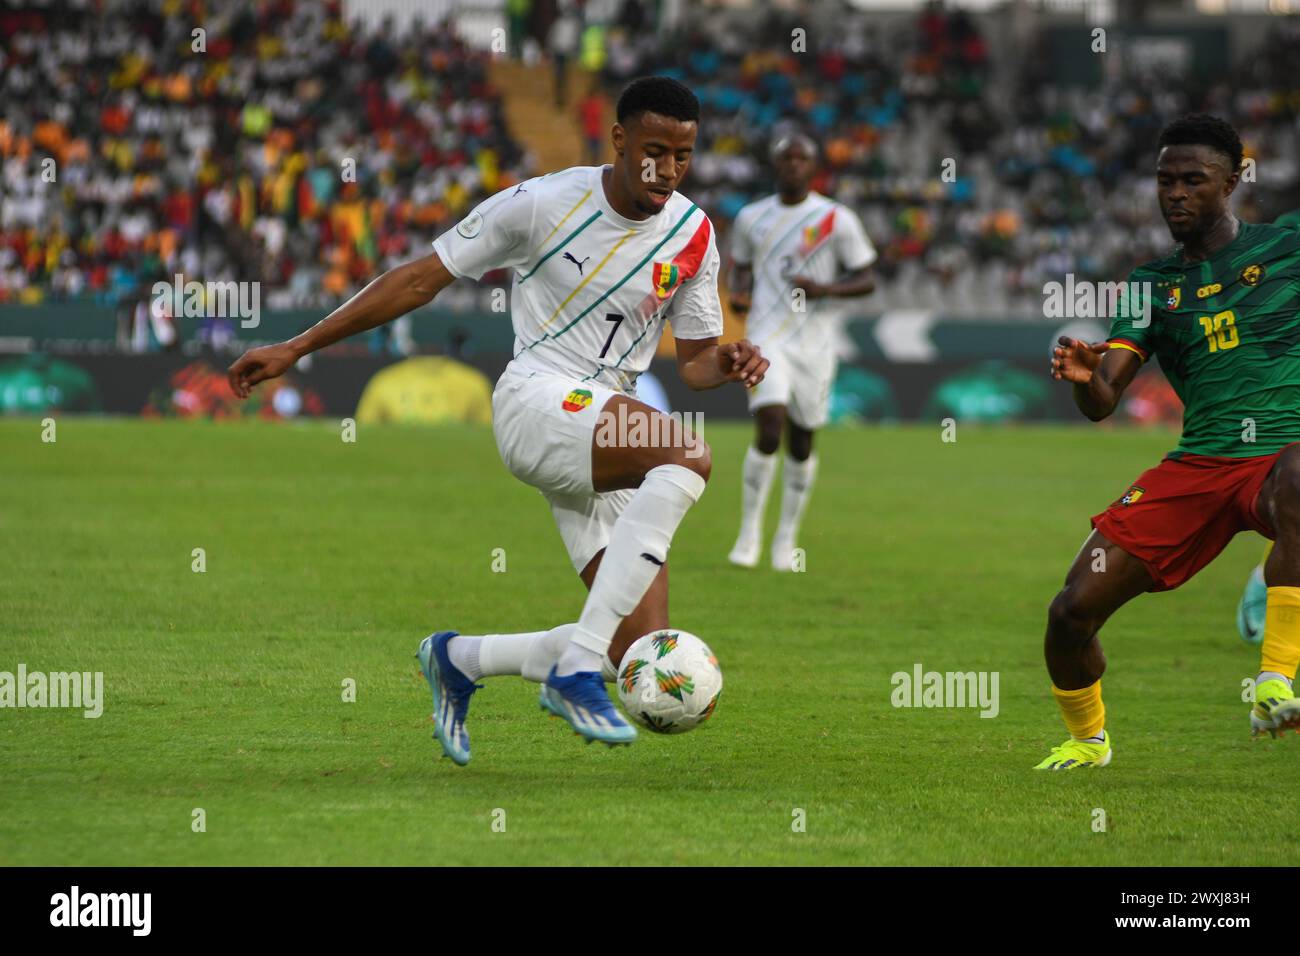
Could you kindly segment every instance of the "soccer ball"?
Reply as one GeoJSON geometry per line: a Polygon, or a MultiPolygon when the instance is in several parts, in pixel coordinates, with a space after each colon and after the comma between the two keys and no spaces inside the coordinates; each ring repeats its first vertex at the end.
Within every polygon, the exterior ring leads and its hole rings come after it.
{"type": "Polygon", "coordinates": [[[688,632],[669,629],[647,634],[632,644],[624,654],[617,679],[618,691],[623,707],[635,722],[654,732],[669,734],[683,733],[696,727],[713,715],[722,689],[723,681],[717,658],[703,641],[688,632]]]}

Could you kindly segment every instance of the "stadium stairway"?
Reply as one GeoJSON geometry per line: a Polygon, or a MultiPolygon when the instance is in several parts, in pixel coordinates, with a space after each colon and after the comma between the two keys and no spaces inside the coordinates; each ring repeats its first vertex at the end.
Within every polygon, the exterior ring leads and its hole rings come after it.
{"type": "MultiPolygon", "coordinates": [[[[490,77],[493,83],[503,93],[506,121],[511,132],[536,157],[538,173],[544,173],[586,163],[582,132],[577,115],[577,104],[589,86],[588,74],[575,66],[569,67],[569,107],[563,110],[557,108],[554,103],[553,70],[547,62],[531,66],[499,56],[492,63],[490,77]]],[[[608,123],[612,126],[613,118],[611,109],[608,123]]]]}

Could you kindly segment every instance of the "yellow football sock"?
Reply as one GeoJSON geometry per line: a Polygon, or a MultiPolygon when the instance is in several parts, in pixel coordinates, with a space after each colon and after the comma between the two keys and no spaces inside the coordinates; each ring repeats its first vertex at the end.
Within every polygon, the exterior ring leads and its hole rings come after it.
{"type": "Polygon", "coordinates": [[[1105,711],[1101,695],[1101,683],[1099,679],[1087,687],[1075,690],[1063,690],[1053,685],[1052,689],[1067,728],[1074,739],[1081,740],[1099,735],[1104,727],[1105,711]]]}
{"type": "Polygon", "coordinates": [[[1300,659],[1300,587],[1280,586],[1268,588],[1264,634],[1262,645],[1260,670],[1280,673],[1294,679],[1300,659]]]}

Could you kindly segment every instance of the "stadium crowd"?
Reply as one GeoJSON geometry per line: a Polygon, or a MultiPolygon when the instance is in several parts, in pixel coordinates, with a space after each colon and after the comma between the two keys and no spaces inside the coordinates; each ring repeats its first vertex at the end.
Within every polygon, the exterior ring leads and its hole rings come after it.
{"type": "Polygon", "coordinates": [[[0,206],[0,301],[31,302],[85,296],[118,303],[179,272],[213,281],[258,279],[266,286],[263,303],[273,307],[326,305],[350,293],[386,266],[408,258],[478,200],[526,176],[529,160],[504,127],[500,96],[486,80],[487,53],[470,50],[448,26],[421,27],[398,35],[384,27],[363,35],[344,21],[339,1],[277,0],[259,4],[143,0],[107,5],[87,0],[58,0],[0,11],[0,160],[4,186],[0,206]]]}
{"type": "MultiPolygon", "coordinates": [[[[339,0],[270,0],[261,4],[126,0],[107,14],[97,0],[52,0],[0,11],[0,176],[0,304],[90,296],[117,303],[177,271],[214,280],[260,278],[267,307],[324,307],[349,294],[382,269],[410,257],[476,201],[533,173],[530,159],[505,126],[501,95],[487,80],[488,53],[472,50],[446,25],[367,31],[345,22],[339,0]]],[[[1051,62],[998,58],[970,15],[931,7],[915,18],[885,20],[829,2],[804,13],[700,8],[669,29],[639,0],[600,4],[606,19],[590,31],[598,6],[508,3],[515,48],[525,22],[540,37],[567,19],[566,49],[583,36],[581,62],[599,64],[608,95],[643,72],[667,72],[688,82],[700,95],[705,115],[687,190],[716,218],[721,234],[742,205],[772,189],[767,147],[785,129],[806,129],[821,142],[827,163],[815,187],[856,207],[881,254],[871,309],[924,308],[1000,317],[1038,314],[1043,284],[1071,271],[1079,278],[1112,280],[1168,247],[1168,234],[1156,214],[1150,169],[1155,137],[1164,121],[1192,109],[1215,111],[1236,122],[1265,189],[1248,211],[1266,219],[1299,204],[1300,93],[1294,87],[1300,28],[1285,20],[1237,72],[1207,86],[1151,73],[1089,90],[1051,83],[1051,62]]],[[[459,283],[439,304],[477,304],[479,294],[459,283]]]]}
{"type": "MultiPolygon", "coordinates": [[[[1036,62],[995,57],[969,14],[932,7],[916,18],[888,25],[864,12],[828,3],[807,13],[714,10],[691,16],[689,29],[668,37],[612,30],[605,74],[610,90],[644,72],[670,72],[699,92],[704,108],[700,144],[691,172],[690,193],[724,225],[745,204],[773,188],[767,148],[787,128],[812,132],[823,146],[826,162],[816,188],[856,207],[880,252],[880,284],[870,308],[925,308],[995,317],[1041,315],[1043,285],[1071,271],[1080,279],[1121,280],[1132,266],[1168,250],[1168,233],[1156,213],[1152,167],[1157,134],[1166,121],[1193,109],[1217,112],[1236,123],[1270,198],[1244,213],[1268,218],[1300,204],[1296,159],[1300,142],[1300,97],[1293,68],[1300,59],[1300,29],[1295,21],[1281,22],[1239,72],[1208,86],[1152,72],[1090,90],[1054,84],[1047,52],[1036,62]],[[793,51],[797,28],[806,27],[807,50],[793,51]],[[945,181],[943,158],[955,160],[945,181]]],[[[1251,207],[1250,186],[1241,195],[1251,207]]]]}

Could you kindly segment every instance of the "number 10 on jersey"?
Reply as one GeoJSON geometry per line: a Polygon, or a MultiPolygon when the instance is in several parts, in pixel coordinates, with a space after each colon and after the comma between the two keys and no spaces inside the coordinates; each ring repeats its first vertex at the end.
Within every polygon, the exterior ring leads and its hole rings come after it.
{"type": "Polygon", "coordinates": [[[1213,353],[1220,350],[1226,350],[1236,347],[1239,343],[1239,337],[1235,325],[1235,315],[1233,311],[1229,310],[1210,316],[1200,316],[1199,321],[1203,329],[1208,342],[1209,352],[1213,353]]]}

